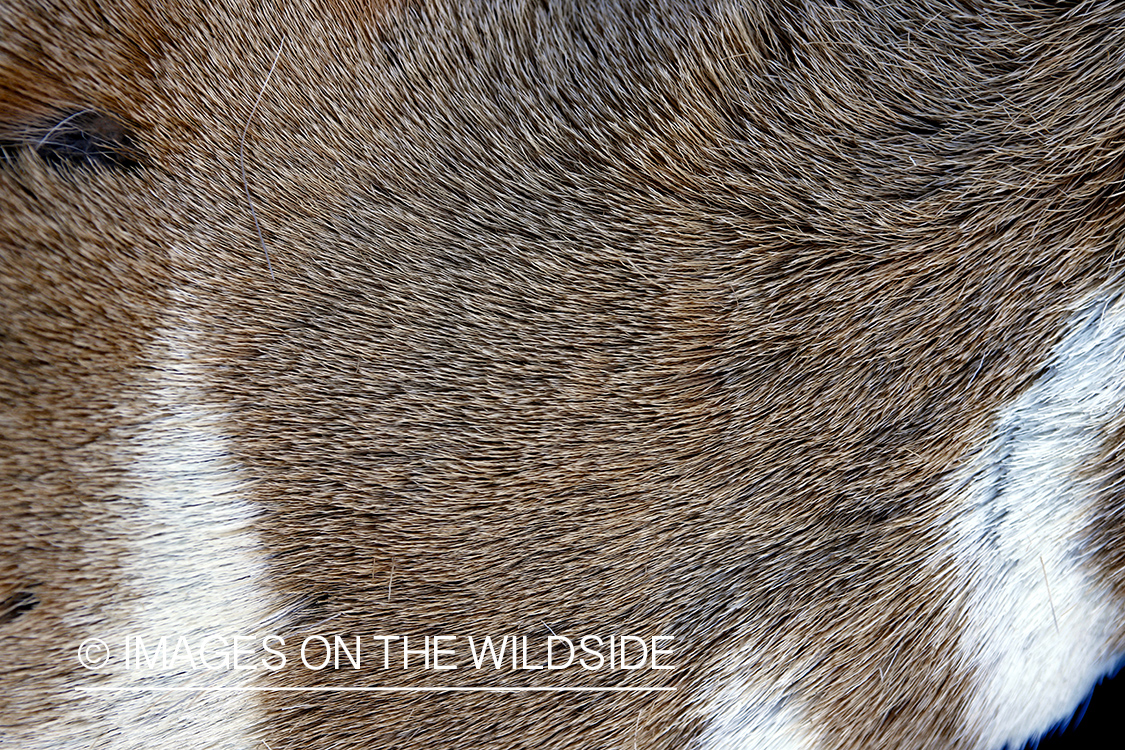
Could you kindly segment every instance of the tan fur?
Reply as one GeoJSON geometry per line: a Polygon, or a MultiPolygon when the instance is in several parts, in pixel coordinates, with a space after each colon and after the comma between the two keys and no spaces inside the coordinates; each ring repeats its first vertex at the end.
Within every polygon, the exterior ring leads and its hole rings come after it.
{"type": "MultiPolygon", "coordinates": [[[[172,365],[152,358],[169,331],[191,330],[200,401],[216,412],[258,518],[278,632],[365,635],[632,633],[675,635],[675,671],[502,674],[500,685],[675,686],[674,694],[261,694],[260,738],[271,748],[690,748],[707,732],[712,691],[736,675],[777,684],[809,710],[805,724],[824,748],[978,748],[962,714],[977,676],[953,655],[966,615],[951,561],[934,557],[950,508],[947,479],[988,433],[997,413],[1034,382],[1076,304],[1121,275],[1125,134],[1120,85],[1124,19],[1114,6],[1009,4],[440,2],[366,5],[126,4],[113,10],[16,2],[0,12],[0,387],[5,405],[0,430],[0,601],[37,603],[0,623],[0,718],[25,743],[65,720],[87,722],[86,748],[113,731],[108,700],[73,690],[98,681],[75,662],[73,649],[136,591],[117,565],[135,538],[127,452],[157,414],[150,383],[172,365]],[[47,158],[54,124],[85,108],[104,118],[85,125],[129,165],[47,158]],[[247,201],[238,157],[243,131],[246,180],[275,275],[271,279],[247,201]]],[[[1088,569],[1125,603],[1119,424],[1105,427],[1100,517],[1093,521],[1088,569]]],[[[496,686],[495,674],[292,670],[256,676],[261,685],[496,686]]]]}

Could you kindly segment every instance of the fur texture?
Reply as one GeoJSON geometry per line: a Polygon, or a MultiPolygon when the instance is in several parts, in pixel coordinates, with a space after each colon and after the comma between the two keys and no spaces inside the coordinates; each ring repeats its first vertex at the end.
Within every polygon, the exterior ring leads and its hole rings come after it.
{"type": "Polygon", "coordinates": [[[518,0],[162,4],[10,1],[0,13],[0,732],[18,748],[497,748],[996,749],[1032,738],[1068,714],[1125,649],[1125,500],[1122,494],[1125,170],[1125,11],[1118,3],[518,0]],[[532,669],[550,636],[668,636],[668,669],[532,669]],[[237,669],[203,639],[277,634],[287,667],[237,669]],[[363,666],[304,667],[298,649],[311,636],[364,648],[363,666]],[[516,669],[473,668],[468,637],[532,645],[516,669]],[[425,669],[424,639],[448,635],[456,670],[425,669]],[[90,638],[104,639],[113,658],[87,670],[75,655],[90,638]],[[401,641],[388,641],[388,669],[377,636],[408,636],[414,665],[401,669],[401,641]],[[400,692],[293,692],[293,688],[402,688],[400,692]],[[510,688],[615,688],[614,692],[511,692],[510,688]]]}

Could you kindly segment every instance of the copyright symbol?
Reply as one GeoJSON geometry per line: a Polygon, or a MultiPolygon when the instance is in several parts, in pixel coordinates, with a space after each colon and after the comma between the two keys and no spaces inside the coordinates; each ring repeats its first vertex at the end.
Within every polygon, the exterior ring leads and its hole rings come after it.
{"type": "Polygon", "coordinates": [[[95,670],[105,665],[110,660],[110,651],[108,646],[103,640],[96,638],[91,638],[82,642],[78,649],[77,653],[79,661],[86,669],[95,670]]]}

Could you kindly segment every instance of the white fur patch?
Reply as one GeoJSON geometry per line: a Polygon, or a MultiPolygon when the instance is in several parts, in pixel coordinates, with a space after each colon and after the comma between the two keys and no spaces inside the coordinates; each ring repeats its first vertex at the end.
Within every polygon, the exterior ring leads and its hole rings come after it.
{"type": "Polygon", "coordinates": [[[816,745],[814,737],[803,728],[800,712],[789,702],[783,699],[763,700],[767,692],[755,692],[753,684],[724,687],[707,705],[709,722],[707,731],[696,746],[701,750],[812,750],[816,745]]]}
{"type": "MultiPolygon", "coordinates": [[[[253,671],[223,667],[221,641],[212,640],[205,652],[210,669],[199,658],[205,637],[260,636],[275,609],[267,587],[264,555],[253,526],[255,515],[226,444],[224,414],[207,404],[206,386],[193,362],[197,349],[188,331],[169,331],[149,360],[159,368],[150,383],[139,384],[146,394],[141,431],[129,436],[130,479],[120,490],[124,498],[117,537],[128,541],[128,553],[121,561],[123,589],[135,598],[114,610],[112,631],[104,635],[115,657],[99,687],[161,688],[195,686],[252,686],[263,667],[253,671]],[[129,646],[134,661],[125,669],[126,639],[141,636],[150,655],[139,661],[135,640],[129,646]],[[196,649],[191,655],[175,646],[180,644],[196,649]],[[160,638],[167,638],[164,653],[158,653],[160,638]]],[[[155,747],[231,750],[261,746],[254,738],[261,717],[254,692],[159,692],[89,693],[86,705],[112,727],[96,744],[107,750],[148,750],[155,747]]],[[[261,653],[243,661],[258,664],[261,653]]]]}
{"type": "Polygon", "coordinates": [[[1002,411],[988,440],[966,464],[953,487],[956,514],[949,525],[956,562],[968,595],[968,615],[959,656],[979,675],[964,721],[980,734],[979,748],[1016,747],[1071,715],[1099,677],[1114,665],[1107,645],[1123,614],[1108,592],[1098,587],[1083,567],[1083,542],[1092,510],[1092,489],[1079,475],[1101,448],[1102,428],[1125,407],[1125,304],[1119,296],[1103,295],[1079,311],[1046,364],[1050,367],[1030,389],[1002,411]]]}

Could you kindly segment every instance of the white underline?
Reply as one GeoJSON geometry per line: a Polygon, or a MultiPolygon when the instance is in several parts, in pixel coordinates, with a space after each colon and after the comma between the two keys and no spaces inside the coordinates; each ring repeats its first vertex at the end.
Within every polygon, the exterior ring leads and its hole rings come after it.
{"type": "Polygon", "coordinates": [[[523,692],[659,692],[676,691],[675,687],[479,687],[231,687],[216,687],[186,686],[184,687],[80,687],[76,689],[85,692],[504,692],[508,693],[523,692]]]}

